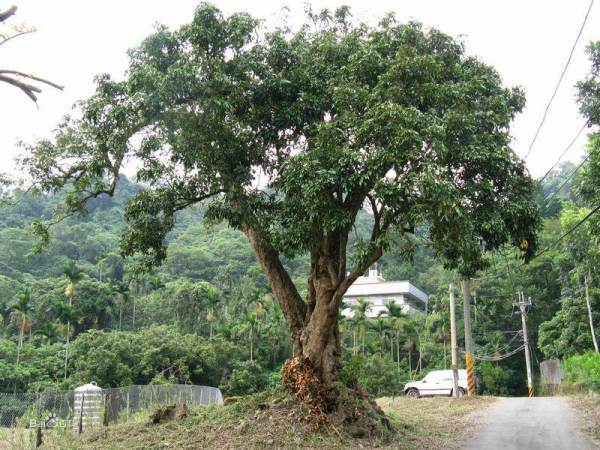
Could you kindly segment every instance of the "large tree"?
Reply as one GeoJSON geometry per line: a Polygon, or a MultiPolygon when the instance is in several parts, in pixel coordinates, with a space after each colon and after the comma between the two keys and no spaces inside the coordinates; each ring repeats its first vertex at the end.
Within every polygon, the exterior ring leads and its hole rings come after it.
{"type": "MultiPolygon", "coordinates": [[[[31,145],[21,162],[41,192],[65,192],[65,202],[53,222],[73,213],[84,213],[87,200],[114,193],[125,161],[138,166],[137,177],[145,186],[128,205],[125,215],[128,226],[120,242],[123,254],[142,256],[147,266],[159,264],[166,256],[169,231],[173,228],[177,211],[206,201],[208,220],[227,222],[247,235],[289,326],[296,356],[303,356],[323,382],[333,381],[340,366],[338,311],[347,288],[393,244],[421,232],[451,269],[483,267],[482,252],[508,243],[519,247],[527,258],[535,251],[538,216],[532,197],[534,186],[520,159],[510,149],[509,123],[525,104],[521,90],[504,88],[497,71],[465,53],[461,44],[435,29],[425,29],[417,23],[399,24],[389,15],[376,26],[352,23],[347,8],[309,16],[308,23],[298,31],[263,31],[258,20],[242,12],[225,18],[217,8],[202,3],[195,12],[192,22],[173,32],[162,26],[130,53],[130,66],[125,79],[117,82],[107,75],[98,76],[96,94],[80,103],[81,117],[62,122],[54,138],[31,145]],[[303,299],[281,260],[309,253],[310,270],[303,299]],[[358,212],[365,207],[371,215],[371,234],[350,249],[347,242],[358,212]]],[[[35,224],[42,238],[49,239],[48,222],[35,224]]]]}
{"type": "MultiPolygon", "coordinates": [[[[600,41],[589,43],[587,50],[591,64],[591,70],[587,77],[577,84],[578,101],[581,113],[584,117],[588,126],[596,128],[588,135],[587,156],[587,162],[583,168],[575,190],[586,203],[595,210],[600,204],[600,134],[597,128],[600,124],[600,41]]],[[[596,246],[600,239],[600,221],[597,214],[591,217],[592,226],[591,230],[596,239],[596,246]]]]}

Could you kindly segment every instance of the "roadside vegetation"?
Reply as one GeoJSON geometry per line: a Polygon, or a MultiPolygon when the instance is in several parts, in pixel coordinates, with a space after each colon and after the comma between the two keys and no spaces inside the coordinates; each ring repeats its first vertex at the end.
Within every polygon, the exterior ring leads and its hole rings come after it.
{"type": "Polygon", "coordinates": [[[600,395],[596,394],[595,396],[587,395],[582,395],[572,396],[570,399],[572,405],[576,410],[580,419],[580,430],[588,435],[595,440],[596,444],[600,446],[600,395]]]}
{"type": "MultiPolygon", "coordinates": [[[[387,397],[376,400],[392,423],[393,431],[367,437],[354,434],[341,426],[332,424],[328,431],[309,432],[307,423],[302,420],[306,413],[306,407],[300,405],[287,393],[277,389],[245,397],[223,407],[205,407],[190,411],[189,416],[181,420],[153,425],[149,423],[149,414],[138,414],[136,422],[117,425],[96,431],[86,432],[80,437],[69,431],[45,432],[43,449],[110,449],[133,448],[171,448],[184,449],[207,448],[308,448],[325,449],[368,448],[372,447],[409,449],[458,447],[469,434],[469,430],[477,424],[477,418],[495,399],[488,397],[455,399],[444,398],[411,400],[413,399],[387,397]]],[[[18,438],[22,444],[27,438],[22,435],[18,438]]]]}
{"type": "Polygon", "coordinates": [[[565,382],[579,387],[583,390],[587,390],[600,392],[600,353],[588,352],[583,354],[571,356],[565,360],[565,382]]]}

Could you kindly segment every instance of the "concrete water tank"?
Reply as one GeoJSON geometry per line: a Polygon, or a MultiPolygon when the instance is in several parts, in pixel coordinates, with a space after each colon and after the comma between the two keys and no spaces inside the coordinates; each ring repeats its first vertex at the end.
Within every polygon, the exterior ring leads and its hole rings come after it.
{"type": "Polygon", "coordinates": [[[90,382],[74,389],[73,430],[79,431],[81,425],[81,431],[101,424],[104,410],[103,405],[103,399],[102,390],[94,380],[90,382]]]}

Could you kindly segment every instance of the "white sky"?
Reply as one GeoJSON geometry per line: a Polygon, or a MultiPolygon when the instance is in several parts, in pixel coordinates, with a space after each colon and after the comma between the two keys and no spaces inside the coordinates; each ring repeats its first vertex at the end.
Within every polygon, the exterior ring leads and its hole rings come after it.
{"type": "MultiPolygon", "coordinates": [[[[16,39],[0,48],[0,68],[25,71],[47,78],[65,86],[63,93],[44,86],[37,108],[22,92],[0,82],[0,173],[12,170],[17,140],[32,142],[41,137],[47,137],[63,115],[70,112],[73,102],[92,93],[94,75],[106,72],[119,79],[127,66],[126,50],[136,45],[153,30],[153,24],[160,22],[173,28],[190,21],[195,7],[199,2],[195,0],[102,0],[22,0],[0,1],[0,11],[14,3],[20,8],[9,24],[22,23],[37,27],[37,33],[16,39]]],[[[589,4],[589,0],[369,0],[312,0],[313,10],[332,9],[341,4],[350,5],[355,16],[371,21],[380,18],[385,12],[394,11],[401,22],[414,19],[455,36],[462,35],[469,53],[476,55],[499,71],[506,85],[519,85],[525,89],[527,100],[526,110],[516,120],[512,129],[514,140],[513,146],[519,155],[524,156],[569,53],[589,4]]],[[[545,125],[527,162],[533,176],[540,176],[548,169],[575,135],[583,123],[575,102],[574,84],[586,75],[590,66],[583,49],[590,40],[600,40],[600,6],[595,4],[560,90],[551,108],[545,125]]],[[[286,15],[291,26],[302,23],[304,2],[266,0],[244,3],[232,0],[213,0],[224,13],[245,10],[274,24],[286,15]],[[291,6],[291,12],[283,14],[282,9],[286,5],[291,6]]],[[[583,135],[564,159],[578,160],[581,156],[585,140],[583,135]]]]}

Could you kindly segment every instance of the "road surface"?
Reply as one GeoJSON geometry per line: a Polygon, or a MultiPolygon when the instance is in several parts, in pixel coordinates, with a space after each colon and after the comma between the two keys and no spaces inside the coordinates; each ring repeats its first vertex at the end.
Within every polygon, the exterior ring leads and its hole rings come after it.
{"type": "Polygon", "coordinates": [[[529,450],[538,449],[552,450],[559,449],[577,450],[600,449],[593,442],[577,430],[577,420],[574,412],[565,398],[557,397],[544,397],[530,398],[502,398],[489,408],[484,417],[483,423],[479,429],[466,444],[465,448],[471,450],[500,450],[525,449],[529,450]]]}

